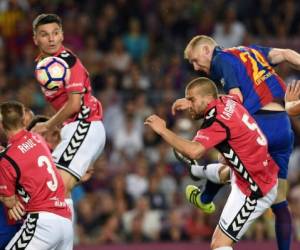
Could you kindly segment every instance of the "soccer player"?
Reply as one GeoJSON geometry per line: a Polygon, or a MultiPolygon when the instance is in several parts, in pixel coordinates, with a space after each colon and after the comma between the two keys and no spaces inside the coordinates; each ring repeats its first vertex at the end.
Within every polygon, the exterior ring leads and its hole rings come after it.
{"type": "MultiPolygon", "coordinates": [[[[269,48],[258,46],[253,46],[247,47],[243,46],[224,49],[218,46],[216,42],[208,36],[201,35],[195,37],[190,41],[185,49],[184,54],[185,58],[193,65],[195,71],[201,71],[205,73],[213,80],[221,83],[226,93],[238,95],[245,107],[254,118],[267,138],[269,147],[269,152],[279,167],[279,179],[278,196],[272,208],[275,218],[275,226],[278,248],[280,250],[286,250],[290,249],[292,226],[290,213],[286,199],[287,193],[287,177],[289,157],[292,151],[294,136],[288,115],[285,111],[283,103],[286,87],[283,81],[277,74],[272,67],[283,62],[287,62],[295,69],[300,69],[300,55],[295,51],[288,49],[269,48]]],[[[212,201],[214,195],[218,190],[217,186],[211,185],[205,195],[201,195],[200,199],[205,203],[212,201]]],[[[172,111],[180,110],[189,108],[189,102],[183,98],[178,100],[173,104],[172,111]]]]}
{"type": "MultiPolygon", "coordinates": [[[[205,153],[205,152],[213,147],[217,148],[229,164],[234,173],[232,180],[232,189],[212,238],[211,248],[217,250],[232,250],[233,243],[239,240],[249,227],[253,221],[261,215],[273,202],[276,198],[277,192],[277,179],[278,167],[268,153],[268,147],[266,138],[260,130],[257,124],[246,109],[242,105],[238,96],[222,96],[218,98],[218,92],[215,84],[207,78],[202,77],[193,80],[186,86],[185,97],[191,104],[189,111],[192,118],[196,120],[204,117],[204,122],[192,141],[187,140],[178,136],[170,130],[166,128],[166,122],[156,115],[152,115],[146,119],[145,124],[148,125],[168,143],[180,153],[192,159],[200,159],[205,153]]],[[[191,200],[198,198],[199,190],[191,185],[187,185],[187,197],[191,200]]]]}
{"type": "MultiPolygon", "coordinates": [[[[7,211],[7,209],[0,201],[0,250],[3,250],[4,248],[11,239],[20,228],[22,224],[22,220],[16,221],[12,219],[9,219],[7,211]]],[[[34,113],[29,108],[25,108],[25,115],[24,122],[26,127],[32,119],[34,117],[34,113]]],[[[0,147],[0,151],[5,150],[5,148],[1,146],[0,147]]],[[[0,142],[6,145],[8,143],[4,141],[0,142]]],[[[2,129],[1,128],[1,133],[3,133],[2,129]]],[[[1,196],[0,199],[1,201],[1,196]]]]}
{"type": "Polygon", "coordinates": [[[56,168],[49,150],[45,141],[40,135],[27,131],[24,124],[25,118],[25,108],[21,103],[15,102],[8,102],[0,104],[0,110],[1,124],[9,140],[7,148],[1,152],[0,159],[0,195],[4,204],[9,208],[9,216],[15,219],[20,219],[24,211],[28,214],[21,228],[11,240],[8,244],[5,249],[28,249],[32,250],[49,249],[73,249],[73,232],[71,218],[71,212],[65,201],[64,188],[63,182],[56,168]]]}
{"type": "MultiPolygon", "coordinates": [[[[88,73],[78,58],[69,50],[63,46],[63,33],[61,20],[56,14],[41,14],[34,19],[33,24],[33,38],[35,45],[40,49],[40,54],[37,61],[50,56],[55,56],[64,60],[69,66],[71,73],[70,80],[64,85],[55,90],[50,91],[46,89],[42,88],[45,97],[57,112],[47,122],[39,123],[32,130],[41,134],[63,124],[61,132],[61,142],[54,150],[52,154],[56,165],[59,169],[66,188],[66,197],[70,197],[71,191],[75,184],[80,180],[87,170],[90,165],[98,158],[104,147],[105,141],[105,131],[102,122],[102,108],[101,104],[91,93],[91,86],[88,73]]],[[[66,200],[73,210],[73,202],[70,198],[66,200]]]]}
{"type": "Polygon", "coordinates": [[[295,81],[287,86],[287,89],[285,95],[285,108],[287,112],[290,116],[295,116],[300,114],[300,81],[295,81]]]}

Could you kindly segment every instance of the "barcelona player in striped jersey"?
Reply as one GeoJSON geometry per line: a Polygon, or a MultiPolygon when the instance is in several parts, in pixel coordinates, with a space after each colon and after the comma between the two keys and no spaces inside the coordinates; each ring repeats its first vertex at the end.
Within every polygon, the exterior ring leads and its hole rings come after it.
{"type": "MultiPolygon", "coordinates": [[[[185,49],[184,54],[185,58],[192,64],[195,71],[200,71],[205,73],[213,80],[222,84],[224,91],[228,94],[234,94],[238,95],[246,108],[256,121],[266,136],[269,144],[269,152],[280,168],[279,175],[279,183],[277,199],[272,207],[275,217],[275,225],[277,241],[279,250],[286,250],[290,249],[291,235],[292,228],[291,223],[291,217],[286,199],[287,193],[287,177],[289,157],[292,151],[294,136],[291,127],[290,121],[284,107],[284,98],[286,89],[286,85],[280,77],[275,71],[273,67],[283,62],[287,62],[295,69],[300,70],[300,55],[295,51],[288,49],[269,48],[258,46],[243,46],[225,49],[221,48],[211,37],[200,35],[195,37],[190,41],[185,49]]],[[[212,185],[207,185],[207,190],[198,199],[204,203],[210,203],[219,187],[212,185]]],[[[188,109],[190,104],[187,99],[182,98],[175,101],[172,107],[173,115],[178,110],[188,109]]]]}

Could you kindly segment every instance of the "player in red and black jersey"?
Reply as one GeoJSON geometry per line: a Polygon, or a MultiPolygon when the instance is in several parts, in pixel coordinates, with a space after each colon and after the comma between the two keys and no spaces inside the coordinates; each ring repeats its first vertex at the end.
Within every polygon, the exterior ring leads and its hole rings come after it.
{"type": "Polygon", "coordinates": [[[6,249],[51,249],[57,247],[61,249],[73,249],[73,232],[71,220],[71,212],[68,206],[65,202],[64,185],[62,179],[55,166],[49,149],[45,141],[40,135],[30,132],[25,129],[25,123],[24,106],[16,102],[8,102],[0,105],[1,121],[2,126],[8,138],[8,146],[0,155],[0,194],[3,198],[3,203],[10,209],[9,214],[14,218],[20,219],[19,215],[24,211],[28,214],[22,227],[8,244],[6,249]]]}
{"type": "MultiPolygon", "coordinates": [[[[201,128],[197,133],[193,141],[186,140],[178,136],[167,128],[165,121],[155,115],[148,117],[145,122],[168,143],[180,153],[192,159],[200,159],[205,153],[205,152],[213,147],[217,148],[226,160],[229,167],[233,170],[232,185],[232,189],[222,213],[218,226],[215,231],[212,241],[212,249],[225,250],[231,250],[234,242],[238,241],[248,228],[252,222],[262,214],[265,210],[271,206],[277,195],[277,181],[278,167],[269,154],[267,141],[264,135],[260,130],[257,124],[246,109],[242,106],[238,96],[223,96],[218,98],[218,93],[215,84],[210,80],[206,78],[198,78],[187,84],[185,97],[190,103],[190,113],[193,119],[197,119],[204,118],[204,122],[201,128]]],[[[198,199],[197,192],[192,191],[189,195],[189,199],[198,199]]]]}
{"type": "MultiPolygon", "coordinates": [[[[300,54],[290,49],[270,48],[257,45],[244,46],[240,46],[229,48],[223,48],[218,45],[215,40],[210,37],[203,35],[198,35],[191,39],[187,45],[184,52],[184,57],[192,64],[195,71],[201,71],[206,73],[210,79],[221,84],[226,94],[237,94],[240,98],[244,106],[254,118],[265,135],[268,141],[269,152],[279,167],[278,178],[279,176],[278,194],[277,198],[272,206],[272,210],[275,216],[275,228],[278,250],[286,250],[290,249],[292,230],[291,214],[288,208],[287,195],[288,186],[287,179],[289,158],[292,152],[294,143],[294,135],[288,115],[285,111],[284,104],[284,97],[286,89],[285,83],[276,72],[275,66],[285,62],[294,69],[300,70],[300,54]]],[[[213,183],[208,182],[209,185],[201,195],[203,203],[211,202],[218,189],[213,183]]],[[[184,98],[175,102],[173,107],[173,111],[183,108],[184,98]]]]}
{"type": "MultiPolygon", "coordinates": [[[[56,14],[40,14],[33,22],[33,38],[35,45],[39,47],[40,52],[37,61],[46,57],[53,56],[59,57],[67,63],[71,71],[70,80],[64,85],[55,90],[42,89],[46,99],[53,107],[57,113],[47,121],[42,123],[38,123],[32,130],[42,134],[58,126],[64,125],[61,131],[61,141],[54,150],[52,154],[56,165],[59,169],[66,188],[66,196],[70,198],[70,192],[74,186],[82,177],[97,158],[103,150],[105,142],[105,131],[102,122],[102,117],[103,113],[101,104],[91,93],[91,86],[88,73],[77,56],[71,51],[63,46],[63,33],[61,20],[56,14]]],[[[71,198],[66,200],[73,208],[71,198]]]]}

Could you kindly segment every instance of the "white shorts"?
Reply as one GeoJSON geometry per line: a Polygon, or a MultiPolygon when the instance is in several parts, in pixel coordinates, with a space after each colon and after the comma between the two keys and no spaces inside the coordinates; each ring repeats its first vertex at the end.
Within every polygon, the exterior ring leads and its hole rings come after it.
{"type": "Polygon", "coordinates": [[[5,250],[26,250],[24,249],[33,250],[73,250],[73,233],[72,222],[68,219],[50,212],[40,212],[38,213],[28,214],[26,219],[20,229],[11,240],[5,248],[5,250]]]}
{"type": "Polygon", "coordinates": [[[79,180],[85,174],[87,170],[97,159],[103,150],[105,145],[106,137],[104,127],[102,121],[94,121],[90,122],[82,121],[75,121],[64,126],[61,131],[61,142],[57,146],[53,152],[52,155],[55,163],[58,168],[63,169],[71,174],[79,180]]]}
{"type": "Polygon", "coordinates": [[[229,237],[234,241],[237,242],[244,234],[247,231],[251,224],[269,208],[275,200],[277,195],[277,183],[264,197],[257,199],[252,199],[243,194],[236,184],[232,182],[232,187],[231,192],[228,198],[221,215],[219,222],[219,226],[222,231],[229,237]]]}

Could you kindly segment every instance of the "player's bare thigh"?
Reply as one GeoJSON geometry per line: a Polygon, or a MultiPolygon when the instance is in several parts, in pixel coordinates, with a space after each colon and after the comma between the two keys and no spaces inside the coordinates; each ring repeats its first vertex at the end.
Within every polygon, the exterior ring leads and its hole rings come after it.
{"type": "Polygon", "coordinates": [[[70,193],[74,186],[77,184],[78,180],[72,175],[66,171],[62,169],[58,169],[59,172],[63,180],[63,181],[65,188],[65,193],[66,197],[69,197],[70,195],[70,193]]]}
{"type": "Polygon", "coordinates": [[[215,249],[219,247],[226,246],[232,246],[234,242],[232,241],[234,240],[230,239],[226,234],[225,235],[222,231],[219,227],[220,226],[217,226],[214,232],[211,242],[211,249],[215,249]]]}

